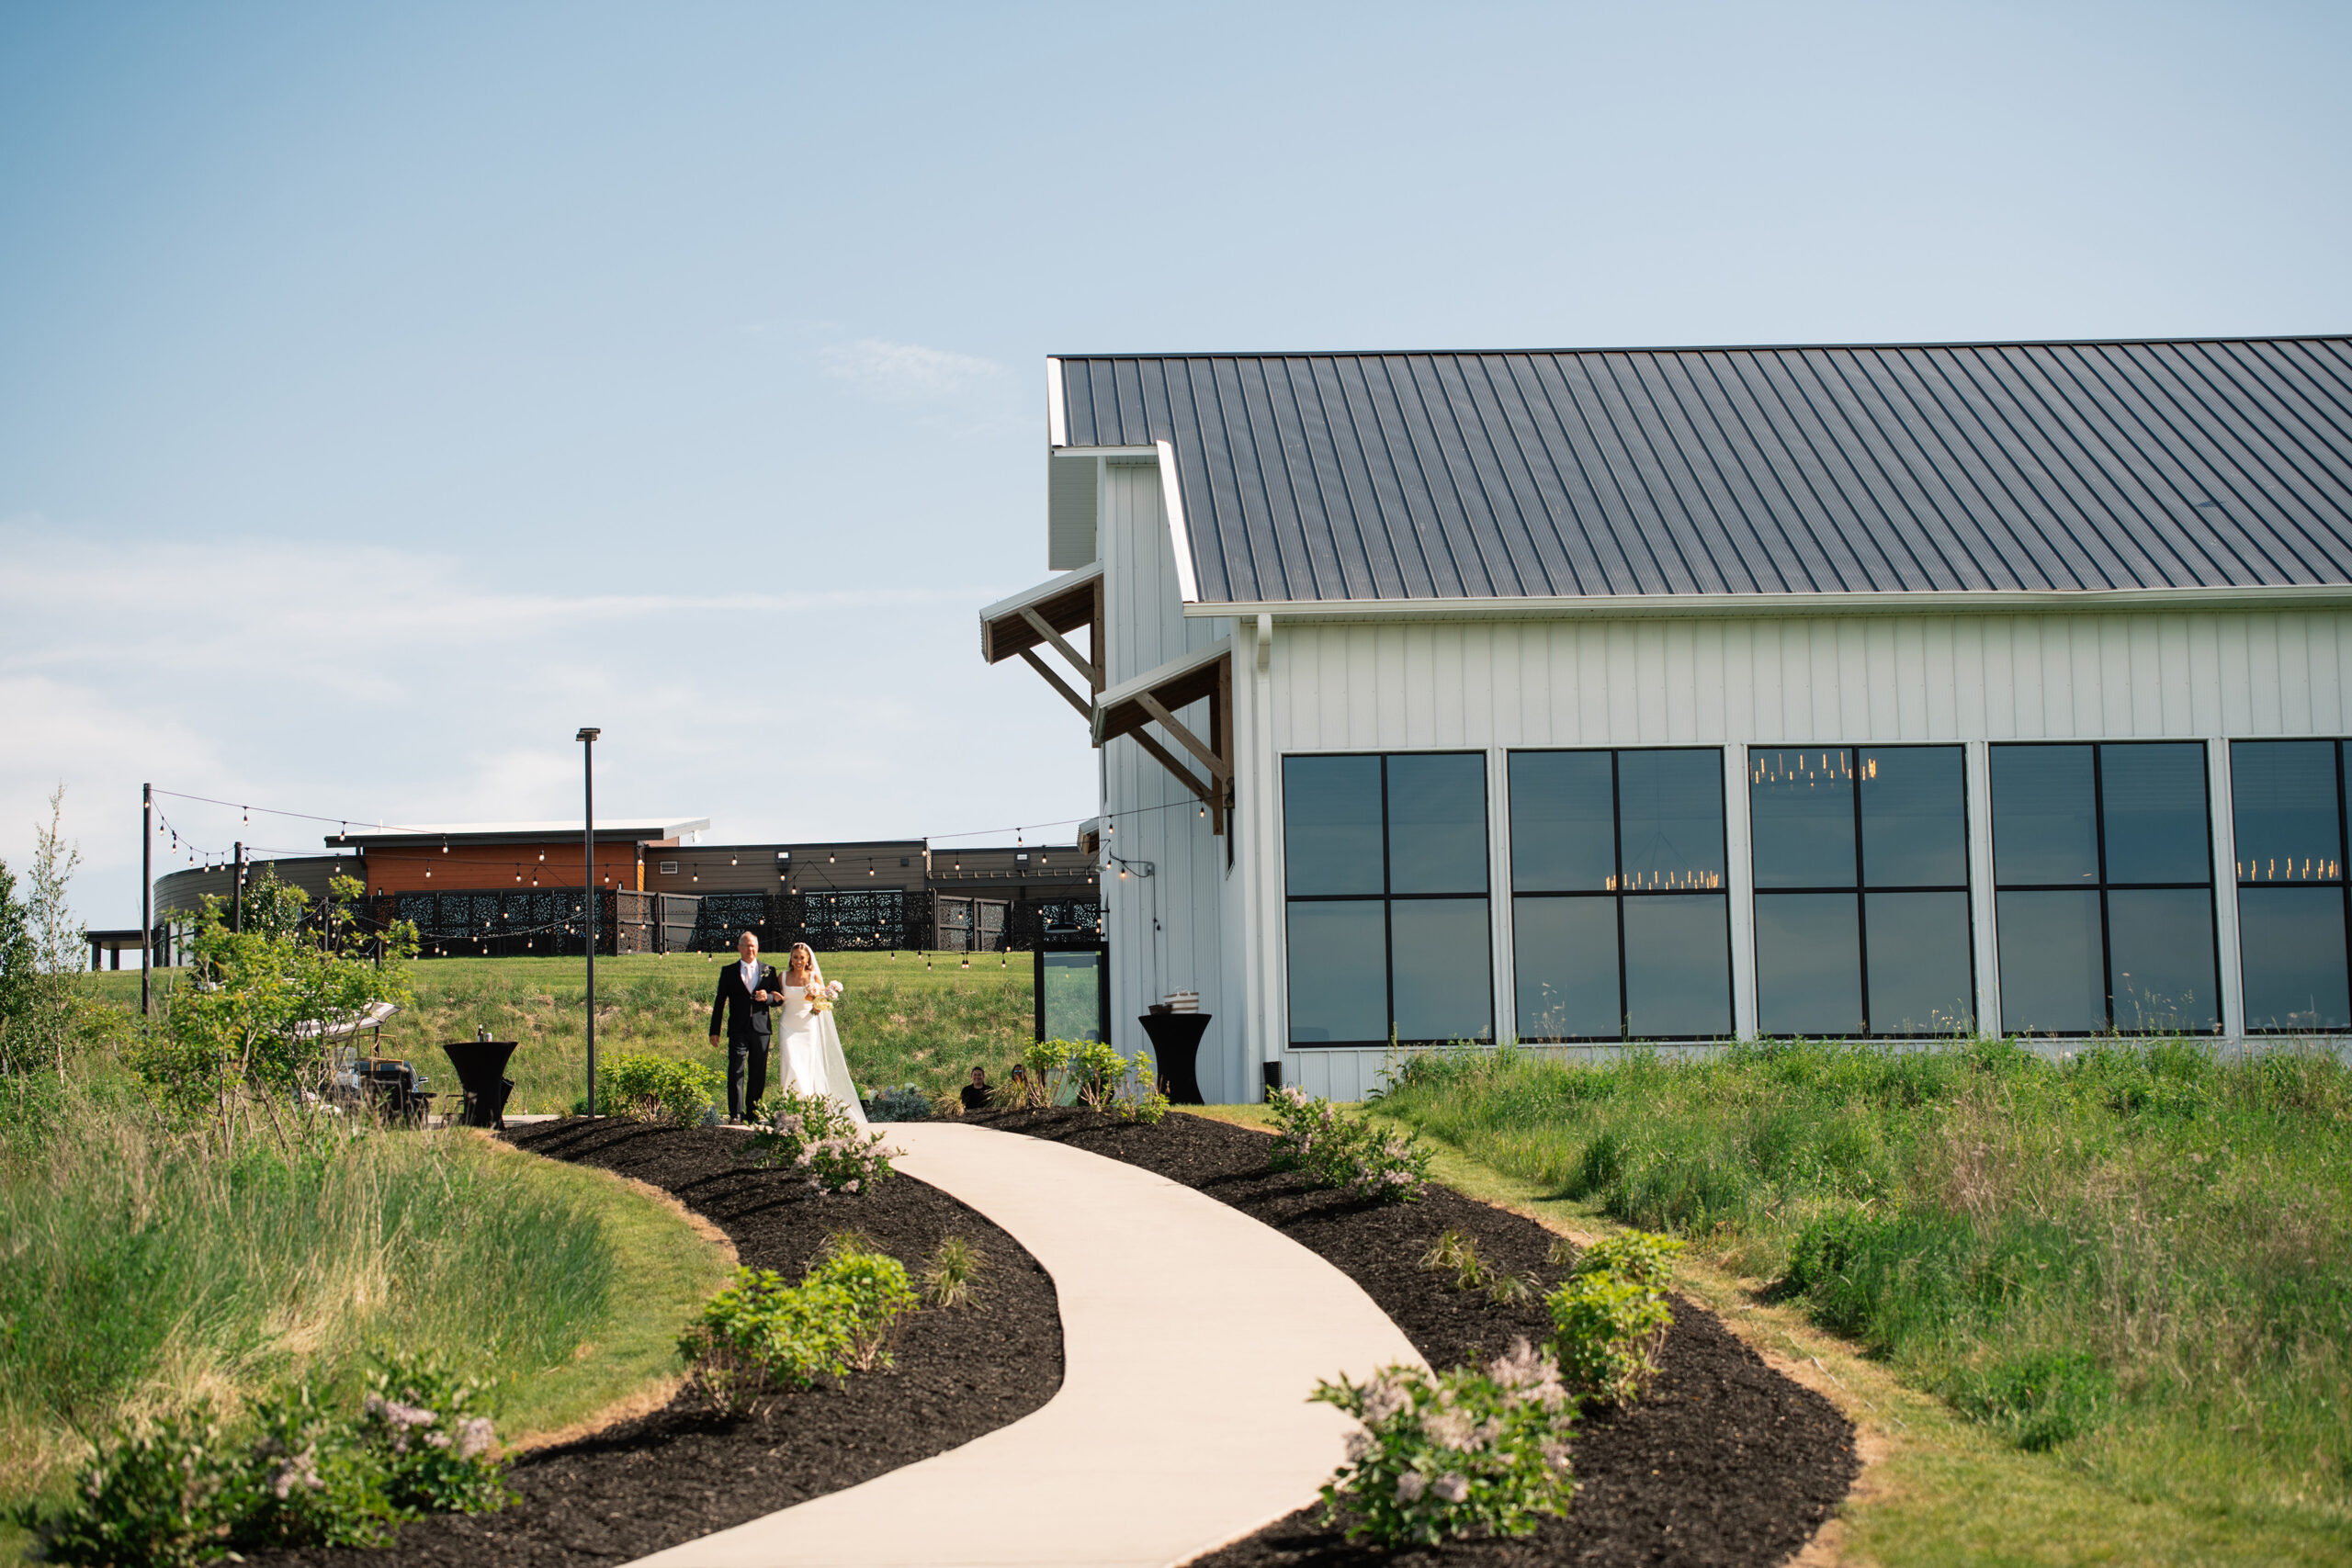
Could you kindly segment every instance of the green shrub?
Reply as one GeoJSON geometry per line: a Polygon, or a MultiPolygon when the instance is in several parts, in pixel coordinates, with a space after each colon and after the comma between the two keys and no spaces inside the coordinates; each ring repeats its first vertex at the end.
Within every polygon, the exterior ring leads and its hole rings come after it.
{"type": "Polygon", "coordinates": [[[1631,1404],[1656,1370],[1656,1355],[1672,1321],[1664,1294],[1632,1280],[1605,1271],[1572,1276],[1546,1298],[1555,1324],[1554,1346],[1565,1380],[1583,1393],[1619,1404],[1631,1404]]]}
{"type": "Polygon", "coordinates": [[[1685,1242],[1677,1238],[1639,1231],[1628,1231],[1596,1241],[1582,1249],[1576,1257],[1571,1271],[1577,1275],[1609,1272],[1647,1289],[1662,1292],[1671,1287],[1673,1258],[1685,1249],[1685,1242]]]}
{"type": "Polygon", "coordinates": [[[725,1088],[725,1077],[716,1068],[697,1063],[649,1052],[628,1052],[616,1055],[604,1070],[601,1088],[605,1109],[611,1114],[626,1120],[669,1122],[680,1126],[699,1125],[725,1088]]]}
{"type": "Polygon", "coordinates": [[[45,1560],[76,1568],[182,1568],[224,1556],[229,1551],[240,1501],[248,1491],[250,1469],[246,1454],[228,1442],[219,1423],[208,1415],[194,1413],[160,1421],[138,1435],[118,1431],[75,1481],[74,1503],[55,1517],[21,1509],[18,1521],[40,1537],[45,1560]]]}
{"type": "Polygon", "coordinates": [[[795,1285],[773,1270],[739,1269],[734,1282],[707,1303],[699,1320],[681,1337],[680,1347],[704,1395],[723,1413],[752,1410],[780,1393],[814,1386],[818,1380],[890,1364],[888,1346],[900,1319],[918,1303],[905,1269],[897,1260],[837,1239],[795,1285]]]}
{"type": "Polygon", "coordinates": [[[807,1179],[811,1189],[821,1193],[855,1195],[897,1174],[889,1160],[899,1151],[883,1146],[883,1134],[861,1131],[845,1110],[828,1097],[785,1089],[764,1102],[769,1117],[763,1127],[746,1140],[745,1156],[765,1167],[796,1170],[807,1179]]]}
{"type": "Polygon", "coordinates": [[[1275,1169],[1297,1169],[1316,1186],[1341,1190],[1357,1201],[1375,1202],[1412,1202],[1419,1201],[1429,1179],[1431,1153],[1412,1132],[1388,1133],[1364,1117],[1344,1115],[1327,1100],[1308,1096],[1294,1087],[1274,1089],[1267,1100],[1276,1133],[1271,1161],[1275,1169]]]}
{"type": "Polygon", "coordinates": [[[1521,1341],[1487,1368],[1464,1367],[1435,1376],[1414,1367],[1390,1366],[1362,1385],[1346,1379],[1319,1385],[1312,1399],[1335,1405],[1356,1418],[1364,1428],[1350,1439],[1348,1461],[1321,1489],[1328,1520],[1349,1517],[1348,1539],[1394,1548],[1478,1533],[1517,1537],[1533,1531],[1541,1516],[1566,1514],[1574,1492],[1567,1442],[1576,1413],[1551,1356],[1521,1341]]]}
{"type": "Polygon", "coordinates": [[[835,1246],[808,1271],[808,1286],[831,1294],[840,1317],[846,1359],[852,1368],[865,1371],[894,1364],[888,1348],[903,1317],[920,1304],[905,1267],[898,1260],[860,1245],[835,1246]]]}

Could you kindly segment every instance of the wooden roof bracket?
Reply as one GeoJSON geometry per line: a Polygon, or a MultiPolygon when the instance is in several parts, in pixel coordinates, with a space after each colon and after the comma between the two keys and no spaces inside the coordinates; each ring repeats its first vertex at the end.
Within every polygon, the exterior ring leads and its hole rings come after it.
{"type": "Polygon", "coordinates": [[[1200,800],[1216,835],[1225,835],[1233,795],[1232,651],[1229,637],[1126,682],[1099,696],[1093,713],[1093,739],[1098,747],[1122,735],[1130,737],[1200,800]],[[1209,705],[1206,739],[1177,718],[1175,710],[1205,700],[1209,705]],[[1208,778],[1203,778],[1149,733],[1147,725],[1156,724],[1206,771],[1208,778]]]}

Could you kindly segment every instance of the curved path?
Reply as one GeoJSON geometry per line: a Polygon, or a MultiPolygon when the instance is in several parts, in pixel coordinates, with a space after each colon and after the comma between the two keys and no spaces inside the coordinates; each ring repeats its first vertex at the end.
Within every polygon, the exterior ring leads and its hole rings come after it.
{"type": "Polygon", "coordinates": [[[1351,1421],[1332,1407],[1305,1402],[1317,1380],[1421,1359],[1403,1334],[1351,1280],[1315,1254],[1237,1210],[1137,1168],[1042,1140],[950,1122],[896,1124],[884,1129],[906,1155],[899,1168],[957,1197],[1012,1235],[1054,1278],[1064,1328],[1063,1387],[1042,1410],[966,1445],[853,1487],[639,1560],[647,1568],[982,1568],[1041,1564],[1165,1568],[1246,1535],[1306,1504],[1340,1461],[1351,1421]]]}

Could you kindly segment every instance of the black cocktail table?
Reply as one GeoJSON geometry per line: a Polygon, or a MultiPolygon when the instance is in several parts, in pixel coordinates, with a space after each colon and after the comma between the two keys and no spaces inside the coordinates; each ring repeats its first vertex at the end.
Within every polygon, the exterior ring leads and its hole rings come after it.
{"type": "Polygon", "coordinates": [[[1204,1013],[1164,1013],[1145,1015],[1139,1020],[1153,1043],[1159,1075],[1167,1084],[1171,1103],[1192,1105],[1204,1103],[1197,1077],[1197,1052],[1212,1016],[1204,1013]]]}
{"type": "Polygon", "coordinates": [[[451,1060],[464,1091],[461,1124],[473,1127],[503,1128],[503,1111],[514,1085],[503,1077],[503,1070],[518,1043],[466,1041],[445,1043],[443,1048],[451,1060]]]}

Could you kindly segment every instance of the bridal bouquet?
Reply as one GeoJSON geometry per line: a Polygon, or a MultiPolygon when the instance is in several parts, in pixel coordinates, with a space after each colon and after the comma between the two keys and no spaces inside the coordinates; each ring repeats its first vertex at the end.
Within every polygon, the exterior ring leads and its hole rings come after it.
{"type": "Polygon", "coordinates": [[[843,991],[843,985],[836,980],[808,987],[807,995],[808,1004],[814,1011],[824,1012],[831,1010],[843,991]]]}

